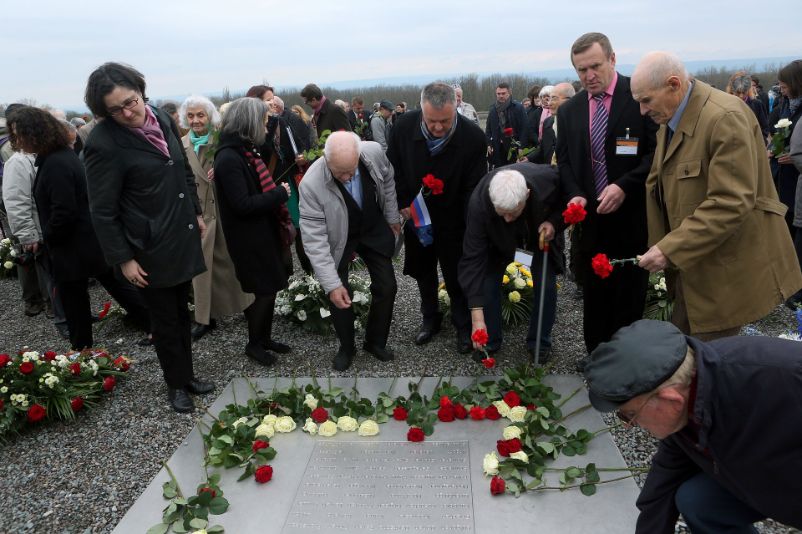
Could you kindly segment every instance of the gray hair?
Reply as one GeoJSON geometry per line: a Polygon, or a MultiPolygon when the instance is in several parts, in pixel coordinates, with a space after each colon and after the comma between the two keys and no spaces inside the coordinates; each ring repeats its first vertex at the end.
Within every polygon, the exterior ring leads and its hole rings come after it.
{"type": "Polygon", "coordinates": [[[77,128],[79,128],[86,125],[86,121],[83,118],[79,117],[74,117],[68,121],[72,124],[77,128]]]}
{"type": "Polygon", "coordinates": [[[330,134],[324,146],[324,158],[328,161],[332,160],[334,149],[343,147],[340,140],[344,143],[345,139],[349,138],[352,140],[354,149],[359,155],[360,151],[360,144],[361,140],[359,136],[353,132],[343,131],[338,131],[330,134]]]}
{"type": "Polygon", "coordinates": [[[508,211],[512,211],[519,207],[520,203],[525,201],[528,195],[528,190],[525,178],[519,171],[513,170],[503,170],[498,172],[491,178],[489,186],[489,193],[490,199],[493,205],[497,210],[508,211]]]}
{"type": "Polygon", "coordinates": [[[678,76],[683,84],[683,86],[688,82],[689,76],[683,63],[678,56],[670,52],[664,52],[650,52],[643,57],[633,73],[632,78],[638,77],[643,79],[647,83],[649,88],[658,88],[663,86],[668,78],[672,76],[678,76]]]}
{"type": "Polygon", "coordinates": [[[178,110],[179,116],[179,123],[182,128],[188,128],[190,127],[186,117],[187,110],[191,107],[203,107],[210,120],[210,127],[217,128],[220,124],[221,120],[221,116],[209,98],[199,95],[191,95],[185,99],[178,110]]]}
{"type": "Polygon", "coordinates": [[[64,128],[68,133],[77,133],[77,129],[75,125],[65,119],[57,119],[58,121],[64,128]]]}
{"type": "Polygon", "coordinates": [[[432,82],[424,87],[421,93],[420,103],[422,109],[424,102],[427,102],[436,109],[440,109],[449,103],[456,107],[456,96],[454,88],[452,86],[442,82],[432,82]]]}
{"type": "Polygon", "coordinates": [[[733,94],[738,95],[744,94],[745,95],[749,95],[752,90],[752,83],[751,76],[747,74],[734,77],[731,81],[730,86],[733,94]]]}
{"type": "Polygon", "coordinates": [[[283,100],[278,96],[274,95],[272,99],[275,105],[283,111],[285,108],[285,104],[283,100]]]}
{"type": "Polygon", "coordinates": [[[543,96],[547,95],[551,95],[555,87],[551,85],[547,85],[542,88],[538,94],[538,96],[542,98],[543,96]]]}
{"type": "Polygon", "coordinates": [[[222,134],[236,134],[243,140],[252,143],[256,146],[263,145],[266,136],[265,117],[267,110],[267,105],[260,99],[249,97],[243,97],[232,102],[223,115],[220,128],[222,134]]]}

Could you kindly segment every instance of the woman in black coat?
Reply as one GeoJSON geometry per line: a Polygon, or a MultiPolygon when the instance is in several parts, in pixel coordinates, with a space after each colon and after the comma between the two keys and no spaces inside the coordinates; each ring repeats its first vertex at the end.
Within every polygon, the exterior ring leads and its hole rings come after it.
{"type": "Polygon", "coordinates": [[[89,76],[85,99],[94,116],[102,118],[89,135],[84,150],[92,221],[106,260],[111,265],[119,265],[124,277],[141,290],[150,311],[154,344],[168,387],[168,398],[173,409],[180,412],[193,411],[194,405],[188,393],[199,394],[212,392],[215,385],[196,380],[193,369],[191,342],[191,321],[188,304],[192,278],[205,270],[200,238],[205,229],[193,173],[184,156],[184,151],[176,125],[166,113],[146,104],[144,76],[132,67],[116,63],[105,63],[89,76]]]}
{"type": "Polygon", "coordinates": [[[214,174],[220,215],[229,251],[242,290],[255,295],[256,301],[244,311],[248,321],[249,339],[245,349],[247,356],[265,365],[272,365],[277,359],[270,351],[286,353],[291,350],[289,346],[271,339],[276,292],[286,287],[291,266],[289,262],[289,246],[294,240],[292,223],[286,205],[289,194],[289,186],[285,181],[278,187],[274,182],[256,147],[262,146],[265,140],[268,107],[260,99],[246,97],[234,101],[224,114],[221,126],[220,143],[215,154],[214,174]]]}
{"type": "Polygon", "coordinates": [[[37,154],[36,165],[38,169],[33,189],[45,246],[51,261],[50,266],[63,306],[69,329],[72,348],[78,350],[93,347],[92,322],[88,289],[88,277],[95,277],[128,313],[130,318],[141,327],[148,328],[147,309],[137,290],[116,280],[110,267],[106,264],[90,220],[85,173],[82,165],[74,151],[70,149],[67,132],[60,122],[47,112],[33,107],[23,107],[14,114],[11,123],[13,143],[27,152],[37,154]]]}

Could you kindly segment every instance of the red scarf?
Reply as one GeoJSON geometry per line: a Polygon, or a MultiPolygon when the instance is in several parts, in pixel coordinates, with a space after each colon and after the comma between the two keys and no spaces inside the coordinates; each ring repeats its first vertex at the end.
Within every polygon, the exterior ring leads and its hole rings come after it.
{"type": "MultiPolygon", "coordinates": [[[[267,193],[277,187],[266,165],[259,155],[253,151],[245,150],[245,157],[256,172],[259,179],[259,183],[263,193],[267,193]]],[[[294,241],[295,236],[294,228],[286,203],[282,203],[276,210],[276,215],[280,224],[280,233],[283,245],[288,246],[294,241]]]]}

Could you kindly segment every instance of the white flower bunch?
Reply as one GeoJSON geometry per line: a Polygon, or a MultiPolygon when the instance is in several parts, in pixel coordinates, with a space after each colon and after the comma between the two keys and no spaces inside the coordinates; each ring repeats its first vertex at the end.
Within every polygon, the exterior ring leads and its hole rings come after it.
{"type": "Polygon", "coordinates": [[[52,389],[59,383],[59,378],[51,373],[46,373],[42,378],[46,386],[52,389]]]}
{"type": "Polygon", "coordinates": [[[23,407],[27,407],[29,402],[26,394],[19,393],[21,394],[13,394],[9,397],[13,405],[18,405],[23,407]]]}
{"type": "Polygon", "coordinates": [[[790,119],[786,118],[782,118],[775,124],[775,128],[777,129],[788,128],[792,125],[792,121],[790,119]]]}

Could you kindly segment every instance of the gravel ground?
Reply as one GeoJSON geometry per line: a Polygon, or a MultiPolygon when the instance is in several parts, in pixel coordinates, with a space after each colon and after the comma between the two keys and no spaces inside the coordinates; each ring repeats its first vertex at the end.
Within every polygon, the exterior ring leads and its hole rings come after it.
{"type": "MultiPolygon", "coordinates": [[[[143,334],[127,327],[116,317],[95,326],[96,345],[109,347],[111,353],[129,355],[137,362],[128,376],[99,408],[86,412],[71,424],[48,423],[0,448],[0,484],[0,533],[81,533],[110,532],[159,470],[161,461],[172,456],[176,445],[190,432],[196,414],[180,415],[171,410],[166,403],[166,388],[154,349],[135,345],[143,334]]],[[[267,370],[243,356],[247,325],[241,316],[218,321],[218,328],[193,346],[196,375],[214,381],[218,389],[212,394],[195,399],[199,408],[209,406],[233,376],[284,376],[332,373],[329,363],[337,348],[336,338],[311,335],[277,317],[273,336],[294,346],[292,354],[281,357],[276,367],[267,370]]],[[[411,344],[419,324],[419,298],[414,281],[397,272],[399,288],[389,346],[395,350],[396,360],[385,364],[364,353],[359,353],[346,376],[471,376],[488,372],[468,357],[456,353],[454,329],[448,324],[432,343],[420,348],[411,344]]],[[[24,317],[17,280],[0,280],[0,352],[13,352],[25,345],[41,351],[67,347],[44,314],[34,318],[24,317]]],[[[581,329],[581,303],[574,298],[575,287],[570,281],[560,280],[557,322],[553,330],[554,372],[576,374],[576,361],[585,355],[581,329]]],[[[655,441],[638,429],[613,432],[613,437],[629,466],[646,466],[655,450],[655,441]]],[[[524,327],[508,332],[503,350],[495,356],[500,369],[525,362],[524,327]]],[[[780,307],[753,327],[763,334],[774,336],[794,329],[794,320],[786,308],[780,307]]],[[[101,287],[91,289],[94,309],[100,309],[107,297],[101,287]]],[[[770,522],[759,527],[762,533],[798,532],[770,522]]]]}

